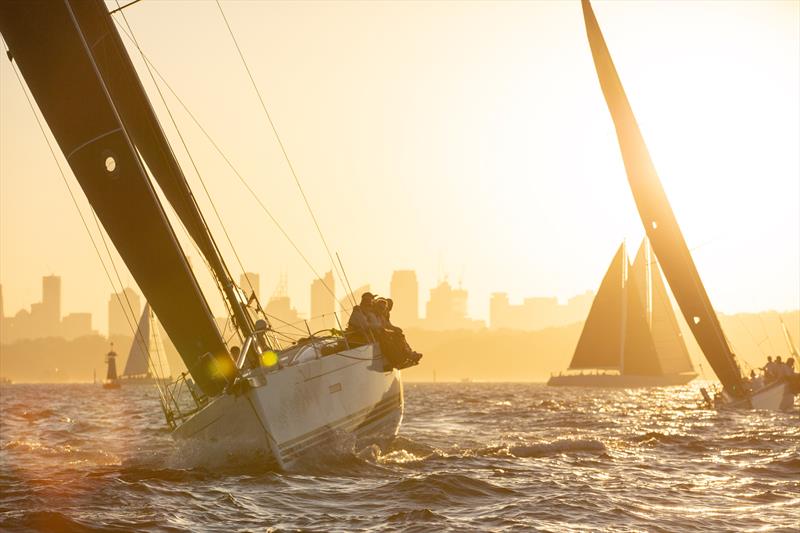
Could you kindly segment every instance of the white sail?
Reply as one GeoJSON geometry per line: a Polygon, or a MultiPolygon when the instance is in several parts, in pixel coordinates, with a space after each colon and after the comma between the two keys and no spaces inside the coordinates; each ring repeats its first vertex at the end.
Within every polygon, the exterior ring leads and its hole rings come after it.
{"type": "Polygon", "coordinates": [[[160,334],[157,319],[147,302],[142,313],[124,371],[123,376],[130,377],[134,376],[168,378],[171,374],[167,359],[163,341],[160,334]]]}
{"type": "Polygon", "coordinates": [[[662,371],[666,374],[675,374],[693,371],[693,367],[670,300],[664,283],[658,262],[650,247],[649,241],[645,237],[638,251],[630,274],[635,280],[645,312],[662,371]]]}

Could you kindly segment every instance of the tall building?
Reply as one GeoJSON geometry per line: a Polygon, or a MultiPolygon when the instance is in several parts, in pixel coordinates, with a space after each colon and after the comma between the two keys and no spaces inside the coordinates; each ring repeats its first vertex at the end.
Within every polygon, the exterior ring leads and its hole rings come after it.
{"type": "Polygon", "coordinates": [[[301,332],[306,332],[306,325],[296,309],[291,306],[291,301],[288,295],[288,277],[284,274],[280,276],[278,285],[264,308],[265,313],[267,314],[271,325],[274,330],[293,335],[296,335],[301,332]]]}
{"type": "Polygon", "coordinates": [[[426,307],[426,318],[423,325],[425,329],[436,330],[479,329],[485,326],[483,321],[467,318],[467,291],[462,289],[453,289],[447,281],[444,281],[430,291],[430,299],[426,307]]]}
{"type": "Polygon", "coordinates": [[[141,305],[139,296],[132,288],[125,288],[121,293],[112,293],[109,299],[108,306],[108,333],[109,337],[116,336],[126,336],[133,337],[137,325],[141,315],[141,305]]]}
{"type": "Polygon", "coordinates": [[[244,291],[248,298],[254,293],[259,302],[261,297],[260,292],[260,277],[258,273],[245,272],[240,277],[240,288],[244,291]]]}
{"type": "Polygon", "coordinates": [[[310,289],[310,327],[313,332],[325,329],[336,327],[336,319],[334,315],[336,308],[335,287],[333,273],[330,271],[325,274],[324,278],[313,280],[310,289]]]}
{"type": "Polygon", "coordinates": [[[403,327],[407,327],[415,325],[419,319],[418,308],[418,297],[419,289],[415,271],[411,270],[400,270],[394,272],[391,279],[390,288],[390,296],[393,302],[393,308],[391,314],[391,319],[393,323],[403,327]]]}
{"type": "Polygon", "coordinates": [[[42,302],[39,311],[40,315],[36,317],[39,321],[38,327],[42,329],[42,336],[56,336],[60,334],[61,309],[61,277],[52,275],[42,277],[42,302]]]}

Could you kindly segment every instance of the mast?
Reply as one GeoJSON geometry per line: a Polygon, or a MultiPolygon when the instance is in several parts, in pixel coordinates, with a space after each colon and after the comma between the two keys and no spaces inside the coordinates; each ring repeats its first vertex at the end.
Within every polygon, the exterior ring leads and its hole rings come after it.
{"type": "Polygon", "coordinates": [[[69,0],[82,31],[92,46],[92,54],[98,69],[129,135],[168,201],[208,262],[232,313],[235,322],[244,337],[250,336],[254,329],[252,321],[245,308],[229,270],[216,244],[187,181],[168,142],[114,22],[102,0],[69,0]]]}
{"type": "MultiPolygon", "coordinates": [[[[61,150],[99,219],[146,298],[157,312],[166,330],[199,387],[208,395],[218,394],[235,374],[236,370],[210,310],[141,161],[131,138],[97,65],[92,50],[99,42],[87,40],[76,13],[86,14],[91,5],[98,6],[97,2],[31,0],[0,2],[0,30],[25,81],[61,150]]],[[[103,12],[89,11],[96,16],[109,18],[104,7],[103,12]]]]}
{"type": "Polygon", "coordinates": [[[601,87],[613,120],[630,187],[646,232],[680,308],[702,351],[726,390],[736,398],[746,394],[740,370],[728,345],[715,312],[703,285],[689,250],[654,167],[635,118],[590,4],[588,0],[582,0],[582,4],[587,34],[601,87]]]}

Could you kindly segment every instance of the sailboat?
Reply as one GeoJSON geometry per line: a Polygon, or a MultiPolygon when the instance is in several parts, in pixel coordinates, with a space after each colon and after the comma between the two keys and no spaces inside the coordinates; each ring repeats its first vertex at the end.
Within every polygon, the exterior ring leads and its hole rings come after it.
{"type": "Polygon", "coordinates": [[[593,302],[568,370],[573,372],[550,377],[549,386],[609,387],[625,388],[684,385],[696,377],[663,283],[658,263],[650,252],[649,242],[644,239],[631,268],[624,242],[620,245],[604,277],[593,302]]]}
{"type": "Polygon", "coordinates": [[[121,386],[117,373],[116,362],[117,353],[114,351],[112,342],[110,351],[107,353],[105,358],[107,366],[107,372],[106,379],[103,384],[103,388],[108,389],[119,389],[121,386]]]}
{"type": "Polygon", "coordinates": [[[345,335],[309,336],[301,343],[285,345],[273,331],[257,300],[250,302],[232,276],[168,142],[110,14],[102,0],[0,1],[0,32],[8,46],[8,56],[18,68],[48,127],[98,218],[188,369],[170,386],[161,388],[162,410],[176,440],[223,453],[252,454],[285,469],[336,439],[388,439],[397,435],[403,414],[403,390],[398,366],[374,339],[355,343],[345,335]],[[172,208],[211,270],[229,312],[235,335],[224,340],[163,205],[156,187],[172,208]]]}
{"type": "Polygon", "coordinates": [[[151,384],[161,381],[171,381],[171,373],[163,340],[160,333],[157,319],[149,304],[146,303],[137,327],[121,379],[127,384],[151,384]]]}
{"type": "Polygon", "coordinates": [[[663,270],[666,279],[690,329],[705,357],[721,382],[722,389],[712,397],[704,388],[703,395],[709,405],[719,408],[749,408],[779,410],[792,409],[795,397],[788,382],[779,381],[759,386],[760,380],[746,380],[725,336],[695,265],[691,254],[656,171],[605,42],[589,0],[581,0],[586,30],[599,82],[614,124],[629,184],[645,230],[663,270]]]}

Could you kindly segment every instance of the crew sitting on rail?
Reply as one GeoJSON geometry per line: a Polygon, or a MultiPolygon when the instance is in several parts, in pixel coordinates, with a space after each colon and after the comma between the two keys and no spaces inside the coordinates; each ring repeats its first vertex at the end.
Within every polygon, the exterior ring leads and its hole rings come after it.
{"type": "Polygon", "coordinates": [[[370,292],[362,294],[361,303],[353,308],[346,333],[349,342],[357,344],[365,344],[376,341],[380,344],[382,353],[393,368],[401,369],[418,363],[422,355],[413,351],[406,341],[401,329],[392,325],[390,319],[390,309],[391,305],[387,299],[377,298],[370,292]]]}
{"type": "Polygon", "coordinates": [[[765,379],[767,382],[771,381],[774,367],[773,359],[771,355],[767,357],[767,363],[760,369],[763,371],[765,379]]]}
{"type": "Polygon", "coordinates": [[[382,322],[383,331],[379,337],[383,353],[387,356],[393,367],[400,369],[412,366],[418,363],[422,355],[412,349],[406,340],[401,328],[395,326],[391,324],[390,313],[393,303],[390,299],[378,298],[374,304],[374,310],[382,322]]]}
{"type": "Polygon", "coordinates": [[[373,310],[373,301],[375,297],[372,293],[366,292],[361,297],[360,304],[353,307],[348,323],[346,334],[350,342],[365,344],[372,342],[372,338],[374,334],[380,331],[380,322],[373,310]]]}

